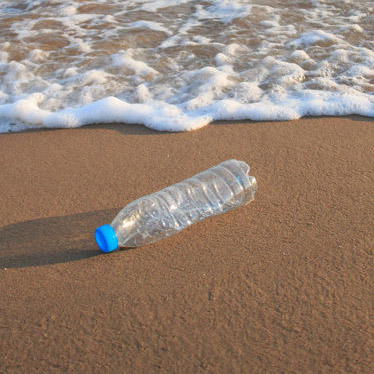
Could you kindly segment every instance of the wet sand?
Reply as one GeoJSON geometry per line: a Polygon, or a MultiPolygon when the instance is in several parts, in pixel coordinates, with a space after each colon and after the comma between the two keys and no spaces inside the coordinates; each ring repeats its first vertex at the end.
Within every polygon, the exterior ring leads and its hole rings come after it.
{"type": "Polygon", "coordinates": [[[366,118],[312,118],[289,122],[217,123],[190,133],[159,133],[140,126],[114,125],[92,126],[79,129],[49,130],[0,135],[0,373],[350,373],[372,373],[374,348],[373,333],[374,122],[366,118]],[[122,206],[139,197],[181,180],[231,157],[248,162],[259,186],[254,203],[194,225],[174,236],[142,248],[118,251],[108,255],[100,254],[92,237],[95,227],[110,222],[122,206]]]}

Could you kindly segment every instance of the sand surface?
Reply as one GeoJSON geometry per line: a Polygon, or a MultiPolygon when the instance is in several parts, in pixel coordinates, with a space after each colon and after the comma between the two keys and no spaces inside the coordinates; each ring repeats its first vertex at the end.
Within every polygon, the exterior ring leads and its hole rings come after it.
{"type": "Polygon", "coordinates": [[[315,118],[289,122],[213,124],[195,132],[167,134],[152,131],[140,126],[114,125],[65,130],[37,131],[0,135],[0,373],[317,373],[372,373],[374,348],[373,336],[374,160],[374,121],[352,116],[348,118],[315,118]],[[194,225],[174,236],[142,248],[118,251],[108,255],[99,253],[92,234],[96,226],[110,222],[122,206],[139,197],[181,180],[229,158],[246,160],[258,181],[259,189],[250,205],[194,225]]]}

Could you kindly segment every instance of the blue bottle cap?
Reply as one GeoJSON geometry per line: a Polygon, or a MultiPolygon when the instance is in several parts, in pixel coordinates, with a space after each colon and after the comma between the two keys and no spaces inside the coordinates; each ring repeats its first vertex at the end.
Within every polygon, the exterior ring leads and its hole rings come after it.
{"type": "Polygon", "coordinates": [[[106,253],[111,252],[117,249],[118,247],[118,240],[114,230],[113,229],[110,225],[106,224],[97,228],[95,231],[95,238],[98,245],[101,250],[102,251],[106,253]]]}

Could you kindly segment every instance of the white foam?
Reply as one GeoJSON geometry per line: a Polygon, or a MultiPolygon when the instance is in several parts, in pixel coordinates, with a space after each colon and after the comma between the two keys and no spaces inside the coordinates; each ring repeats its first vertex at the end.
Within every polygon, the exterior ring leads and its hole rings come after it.
{"type": "Polygon", "coordinates": [[[212,5],[206,8],[202,6],[198,5],[195,16],[202,19],[218,19],[224,23],[228,23],[232,21],[237,18],[245,17],[249,15],[251,11],[251,6],[247,4],[243,1],[223,0],[214,0],[212,5]]]}
{"type": "Polygon", "coordinates": [[[136,60],[132,57],[132,50],[127,51],[122,51],[112,56],[113,62],[113,67],[120,67],[125,68],[130,70],[134,73],[140,75],[155,75],[159,73],[154,69],[149,66],[144,62],[136,60]]]}
{"type": "Polygon", "coordinates": [[[151,99],[151,95],[146,85],[144,84],[139,84],[141,85],[137,86],[136,91],[137,98],[140,103],[145,103],[150,101],[151,99]]]}
{"type": "Polygon", "coordinates": [[[211,40],[212,39],[203,36],[197,35],[195,36],[193,36],[193,41],[199,44],[210,44],[211,40]]]}
{"type": "Polygon", "coordinates": [[[96,84],[100,85],[105,83],[110,75],[110,74],[105,72],[105,71],[93,69],[77,76],[77,78],[80,82],[79,83],[84,85],[85,86],[92,84],[96,84]]]}
{"type": "Polygon", "coordinates": [[[132,28],[141,28],[150,29],[150,30],[163,32],[168,35],[170,35],[172,34],[170,30],[160,24],[156,22],[151,21],[147,21],[141,20],[143,21],[138,21],[134,22],[129,25],[132,28]]]}
{"type": "Polygon", "coordinates": [[[308,54],[305,51],[301,50],[296,50],[289,56],[292,58],[299,60],[310,60],[310,58],[308,54]]]}
{"type": "Polygon", "coordinates": [[[149,1],[144,1],[140,8],[143,10],[150,12],[155,12],[159,10],[164,8],[180,6],[181,5],[190,1],[188,0],[153,0],[149,1]]]}
{"type": "Polygon", "coordinates": [[[50,54],[50,52],[41,50],[42,49],[35,49],[31,51],[29,55],[30,60],[34,62],[41,62],[46,60],[50,54]]]}
{"type": "Polygon", "coordinates": [[[180,42],[185,40],[179,35],[174,35],[168,38],[169,39],[164,40],[160,46],[160,48],[162,48],[163,49],[172,47],[177,46],[181,44],[182,43],[180,42]]]}
{"type": "Polygon", "coordinates": [[[262,89],[254,82],[242,82],[235,87],[234,98],[241,103],[245,104],[248,103],[252,103],[260,101],[260,100],[264,93],[262,89]]]}
{"type": "Polygon", "coordinates": [[[0,4],[0,20],[4,36],[0,40],[0,132],[21,130],[32,127],[74,127],[94,123],[124,122],[141,124],[158,130],[181,131],[197,129],[214,120],[228,119],[275,120],[287,120],[309,115],[336,115],[357,114],[374,117],[374,38],[372,0],[336,2],[325,0],[313,1],[311,6],[304,6],[298,2],[227,0],[134,0],[130,2],[97,0],[93,8],[91,3],[74,0],[63,2],[52,0],[15,2],[11,0],[2,0],[0,4]]]}
{"type": "Polygon", "coordinates": [[[163,131],[179,131],[194,130],[202,127],[209,123],[212,118],[202,115],[186,114],[182,110],[175,106],[162,103],[155,103],[154,105],[140,104],[131,104],[113,97],[109,97],[83,106],[79,108],[52,112],[40,109],[37,104],[37,98],[30,97],[11,104],[0,105],[0,115],[5,118],[11,120],[15,119],[39,127],[46,127],[50,128],[59,127],[78,127],[86,124],[101,123],[123,122],[133,124],[140,124],[142,123],[151,128],[163,131]]]}
{"type": "Polygon", "coordinates": [[[78,74],[78,68],[76,67],[70,67],[65,70],[63,75],[65,78],[72,77],[78,74]]]}
{"type": "Polygon", "coordinates": [[[307,47],[318,42],[324,41],[327,42],[332,42],[341,41],[341,39],[335,35],[331,33],[326,32],[322,30],[316,30],[312,31],[303,33],[300,37],[290,42],[290,46],[297,47],[307,47]]]}
{"type": "Polygon", "coordinates": [[[77,10],[77,7],[75,6],[71,5],[60,9],[60,14],[64,16],[70,16],[76,14],[77,10]]]}
{"type": "Polygon", "coordinates": [[[226,65],[232,62],[231,58],[223,53],[218,53],[215,57],[216,62],[217,66],[221,66],[226,65]]]}
{"type": "Polygon", "coordinates": [[[4,64],[7,63],[9,55],[9,53],[5,51],[0,51],[0,64],[4,64]]]}

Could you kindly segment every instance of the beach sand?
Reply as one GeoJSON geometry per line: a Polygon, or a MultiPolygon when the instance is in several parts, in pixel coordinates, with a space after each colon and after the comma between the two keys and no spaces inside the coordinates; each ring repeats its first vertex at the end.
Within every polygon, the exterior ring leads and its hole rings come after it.
{"type": "Polygon", "coordinates": [[[374,122],[366,117],[312,118],[286,122],[215,123],[193,133],[159,133],[141,126],[99,125],[76,129],[33,131],[0,135],[0,373],[351,373],[372,373],[374,348],[373,335],[374,122]],[[141,248],[119,251],[106,255],[100,253],[94,241],[94,229],[101,224],[109,223],[123,206],[137,198],[179,181],[230,158],[247,161],[259,185],[254,201],[249,205],[191,226],[177,235],[141,248]]]}

